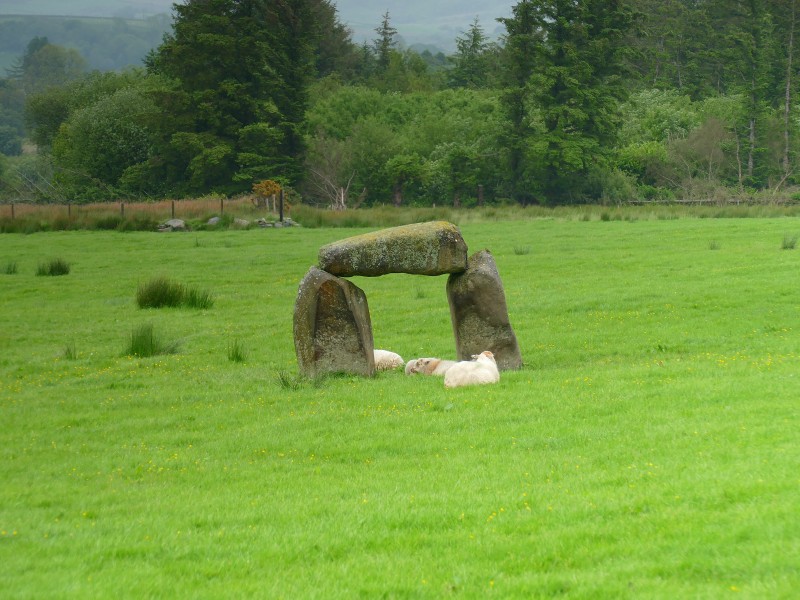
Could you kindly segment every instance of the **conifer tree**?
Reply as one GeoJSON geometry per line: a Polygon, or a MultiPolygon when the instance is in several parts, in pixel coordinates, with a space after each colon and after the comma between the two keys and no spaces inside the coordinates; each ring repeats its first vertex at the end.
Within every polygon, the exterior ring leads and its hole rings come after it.
{"type": "Polygon", "coordinates": [[[513,161],[519,160],[522,149],[529,146],[537,157],[536,180],[541,182],[540,193],[547,203],[580,200],[588,173],[603,162],[603,149],[612,145],[618,122],[618,103],[627,93],[622,76],[625,71],[624,55],[627,50],[627,34],[632,24],[633,15],[624,0],[524,0],[515,6],[513,17],[502,20],[507,28],[508,65],[510,86],[504,98],[511,122],[513,146],[517,156],[512,155],[511,172],[517,178],[522,168],[513,161]],[[541,115],[544,131],[534,139],[527,139],[526,123],[530,121],[532,107],[541,115]]]}

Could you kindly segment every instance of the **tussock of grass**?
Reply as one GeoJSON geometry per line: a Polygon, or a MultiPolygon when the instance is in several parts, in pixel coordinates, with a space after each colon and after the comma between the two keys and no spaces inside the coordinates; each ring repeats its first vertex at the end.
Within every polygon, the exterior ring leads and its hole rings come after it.
{"type": "Polygon", "coordinates": [[[75,343],[70,341],[64,348],[62,355],[64,359],[71,360],[75,360],[78,358],[78,354],[75,343]]]}
{"type": "Polygon", "coordinates": [[[56,258],[46,262],[40,263],[37,268],[36,273],[37,276],[61,276],[69,274],[71,268],[69,263],[60,258],[56,258]]]}
{"type": "Polygon", "coordinates": [[[176,307],[182,304],[185,294],[185,286],[181,284],[174,282],[165,277],[157,277],[145,283],[139,285],[136,297],[136,302],[139,308],[149,308],[176,307]]]}
{"type": "Polygon", "coordinates": [[[179,347],[179,342],[175,341],[168,342],[163,340],[155,332],[152,324],[144,324],[136,327],[131,332],[128,345],[124,353],[125,355],[143,358],[167,354],[173,354],[177,352],[179,347]]]}
{"type": "Polygon", "coordinates": [[[10,275],[18,273],[18,266],[16,261],[7,261],[2,271],[5,274],[10,275]]]}
{"type": "Polygon", "coordinates": [[[795,249],[797,245],[798,236],[785,235],[783,239],[781,248],[784,250],[788,250],[795,249]]]}
{"type": "Polygon", "coordinates": [[[527,245],[518,245],[514,246],[513,251],[515,255],[527,255],[531,252],[531,247],[527,245]]]}
{"type": "Polygon", "coordinates": [[[172,281],[165,277],[161,276],[139,285],[136,296],[136,303],[138,307],[143,309],[148,308],[177,307],[183,306],[198,309],[207,309],[213,307],[213,297],[209,292],[172,281]]]}
{"type": "Polygon", "coordinates": [[[243,363],[247,361],[248,355],[247,350],[239,340],[234,340],[229,342],[227,352],[228,360],[232,362],[243,363]]]}
{"type": "Polygon", "coordinates": [[[198,289],[194,287],[186,287],[182,304],[190,308],[199,309],[208,309],[212,308],[214,303],[212,295],[207,291],[198,289]]]}

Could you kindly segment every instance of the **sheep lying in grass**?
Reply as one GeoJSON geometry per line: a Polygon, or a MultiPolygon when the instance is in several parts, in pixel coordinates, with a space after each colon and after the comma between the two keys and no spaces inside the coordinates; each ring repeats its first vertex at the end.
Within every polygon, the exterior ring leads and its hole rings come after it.
{"type": "Polygon", "coordinates": [[[421,374],[443,376],[449,368],[456,364],[455,361],[429,357],[410,360],[406,365],[405,370],[406,375],[417,374],[421,374]]]}
{"type": "Polygon", "coordinates": [[[392,370],[396,368],[401,367],[405,364],[401,356],[393,352],[379,349],[374,349],[374,361],[376,370],[392,370]]]}
{"type": "Polygon", "coordinates": [[[445,374],[444,381],[445,387],[450,388],[472,385],[495,383],[499,381],[499,372],[492,352],[488,351],[484,351],[479,355],[472,356],[476,360],[470,361],[462,361],[457,363],[448,369],[445,374]]]}

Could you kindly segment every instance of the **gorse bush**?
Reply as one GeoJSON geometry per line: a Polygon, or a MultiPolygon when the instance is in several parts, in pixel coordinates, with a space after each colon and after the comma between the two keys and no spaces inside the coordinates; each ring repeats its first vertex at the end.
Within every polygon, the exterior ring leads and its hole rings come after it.
{"type": "Polygon", "coordinates": [[[190,308],[207,309],[213,307],[213,298],[209,292],[172,281],[163,276],[154,278],[148,282],[139,285],[136,297],[137,306],[142,309],[147,308],[176,307],[185,306],[190,308]]]}
{"type": "Polygon", "coordinates": [[[40,263],[37,268],[36,275],[39,276],[60,276],[70,274],[70,264],[60,258],[56,258],[46,262],[40,263]]]}
{"type": "Polygon", "coordinates": [[[152,324],[145,324],[139,326],[132,330],[127,347],[124,354],[142,358],[165,354],[173,354],[177,352],[179,345],[178,341],[166,342],[156,335],[152,324]]]}

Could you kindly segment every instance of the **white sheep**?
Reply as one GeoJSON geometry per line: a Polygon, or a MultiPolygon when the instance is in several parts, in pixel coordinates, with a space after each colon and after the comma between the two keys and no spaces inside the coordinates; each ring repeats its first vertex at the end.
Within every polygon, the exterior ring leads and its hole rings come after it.
{"type": "Polygon", "coordinates": [[[450,388],[471,385],[495,383],[499,381],[499,372],[492,351],[485,351],[478,355],[473,355],[474,361],[460,361],[447,370],[444,377],[444,383],[445,387],[450,388]]]}
{"type": "Polygon", "coordinates": [[[455,361],[429,357],[414,359],[406,363],[405,372],[408,375],[420,373],[419,374],[443,376],[449,368],[456,364],[455,361]]]}
{"type": "Polygon", "coordinates": [[[387,350],[375,349],[374,352],[374,361],[376,370],[380,371],[383,370],[392,370],[399,367],[402,367],[405,363],[401,356],[398,354],[387,350]]]}

